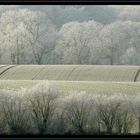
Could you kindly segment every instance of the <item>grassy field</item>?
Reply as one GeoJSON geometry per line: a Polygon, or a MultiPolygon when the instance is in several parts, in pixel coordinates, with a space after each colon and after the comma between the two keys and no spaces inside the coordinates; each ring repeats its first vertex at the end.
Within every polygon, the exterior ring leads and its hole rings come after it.
{"type": "Polygon", "coordinates": [[[120,66],[96,65],[17,65],[19,66],[15,65],[6,65],[0,67],[0,80],[53,80],[72,81],[114,81],[129,82],[140,81],[139,71],[140,67],[138,66],[120,66]]]}
{"type": "MultiPolygon", "coordinates": [[[[17,91],[23,88],[29,89],[34,86],[40,83],[41,82],[48,80],[49,83],[59,91],[62,96],[65,95],[72,93],[74,90],[75,95],[78,91],[86,91],[87,93],[96,94],[106,94],[110,95],[115,94],[124,94],[131,95],[140,94],[140,67],[138,66],[111,66],[103,65],[101,66],[89,65],[38,65],[0,65],[0,91],[5,90],[17,91]]],[[[134,127],[132,129],[132,133],[138,132],[138,122],[136,122],[134,127]]]]}
{"type": "MultiPolygon", "coordinates": [[[[112,66],[102,65],[98,66],[94,65],[43,65],[0,65],[0,91],[5,90],[17,91],[23,88],[29,89],[34,86],[41,82],[48,80],[49,83],[59,91],[62,96],[65,95],[72,93],[74,90],[75,95],[78,91],[86,91],[87,93],[96,94],[106,94],[110,95],[115,94],[124,94],[131,95],[140,94],[140,67],[138,66],[112,66]]],[[[138,131],[138,123],[136,122],[134,127],[132,130],[134,133],[138,131]]]]}
{"type": "MultiPolygon", "coordinates": [[[[49,81],[50,85],[51,84],[60,91],[60,92],[65,94],[69,92],[70,91],[78,91],[76,90],[81,91],[86,91],[92,93],[108,94],[117,93],[131,94],[140,93],[140,82],[98,82],[80,81],[49,81]]],[[[0,89],[17,90],[21,89],[22,88],[30,88],[35,85],[42,81],[38,80],[5,80],[1,80],[0,83],[0,89]]]]}

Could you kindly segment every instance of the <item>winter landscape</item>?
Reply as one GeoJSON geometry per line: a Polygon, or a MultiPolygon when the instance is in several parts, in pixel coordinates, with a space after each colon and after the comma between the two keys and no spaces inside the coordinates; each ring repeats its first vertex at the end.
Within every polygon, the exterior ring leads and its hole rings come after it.
{"type": "Polygon", "coordinates": [[[111,5],[31,5],[0,5],[0,135],[89,135],[140,135],[140,13],[140,6],[132,5],[115,6],[111,5]]]}

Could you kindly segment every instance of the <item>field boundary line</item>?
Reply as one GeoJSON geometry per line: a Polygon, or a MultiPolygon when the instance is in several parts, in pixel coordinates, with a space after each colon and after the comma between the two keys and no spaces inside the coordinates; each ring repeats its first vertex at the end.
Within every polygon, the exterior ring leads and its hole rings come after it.
{"type": "Polygon", "coordinates": [[[16,66],[17,65],[13,65],[9,67],[4,70],[0,73],[0,79],[3,75],[1,74],[5,74],[4,73],[8,71],[6,70],[8,70],[16,66]]]}
{"type": "Polygon", "coordinates": [[[136,82],[139,74],[140,72],[140,68],[139,68],[136,73],[136,74],[134,78],[134,82],[136,82]]]}

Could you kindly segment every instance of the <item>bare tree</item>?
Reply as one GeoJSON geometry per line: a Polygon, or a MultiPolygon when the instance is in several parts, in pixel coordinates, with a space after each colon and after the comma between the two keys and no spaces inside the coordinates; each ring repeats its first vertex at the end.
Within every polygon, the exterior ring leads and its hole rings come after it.
{"type": "Polygon", "coordinates": [[[57,91],[52,88],[49,87],[48,83],[41,83],[29,91],[30,96],[28,97],[29,105],[31,116],[39,134],[46,134],[48,133],[48,129],[52,122],[56,107],[56,99],[58,98],[58,94],[57,91]]]}
{"type": "Polygon", "coordinates": [[[106,97],[105,95],[105,98],[103,97],[102,96],[100,100],[98,100],[97,107],[98,116],[100,117],[100,120],[103,127],[105,127],[106,131],[108,134],[112,134],[113,133],[113,129],[116,121],[117,114],[119,110],[121,103],[121,102],[114,99],[116,97],[106,97]]]}
{"type": "Polygon", "coordinates": [[[139,103],[140,99],[138,95],[135,95],[131,97],[130,108],[131,109],[133,114],[134,114],[135,117],[138,122],[138,132],[140,135],[140,104],[139,103]]]}
{"type": "Polygon", "coordinates": [[[29,118],[27,110],[26,104],[24,104],[24,97],[20,98],[22,97],[20,96],[16,93],[14,91],[10,91],[10,93],[9,93],[3,97],[2,102],[1,100],[2,112],[4,115],[4,119],[7,124],[9,128],[9,133],[13,135],[14,134],[27,134],[29,130],[29,118]]]}
{"type": "Polygon", "coordinates": [[[89,126],[89,120],[91,111],[93,106],[92,107],[92,103],[89,97],[85,93],[85,92],[76,93],[78,92],[74,93],[65,98],[64,101],[65,105],[64,106],[65,113],[65,117],[67,121],[68,129],[69,132],[70,130],[72,134],[73,133],[86,134],[87,132],[87,130],[89,126]]]}
{"type": "Polygon", "coordinates": [[[99,31],[102,27],[102,25],[101,24],[91,20],[92,21],[84,22],[80,22],[82,23],[76,22],[70,22],[63,25],[59,33],[61,37],[58,39],[57,48],[63,48],[63,54],[62,58],[63,63],[72,64],[90,64],[90,60],[92,63],[96,63],[95,61],[98,53],[96,49],[98,42],[96,36],[98,36],[99,31]],[[91,58],[92,57],[90,57],[93,52],[92,58],[94,56],[91,61],[91,58]]]}
{"type": "Polygon", "coordinates": [[[47,18],[45,14],[38,11],[39,12],[32,13],[34,14],[34,18],[30,20],[24,20],[24,26],[26,30],[27,30],[29,34],[28,35],[28,41],[31,47],[31,50],[34,57],[35,62],[38,64],[42,64],[43,62],[43,58],[48,55],[52,53],[55,49],[55,44],[57,36],[57,32],[54,25],[48,20],[50,19],[44,20],[47,18]]]}
{"type": "Polygon", "coordinates": [[[133,128],[134,122],[134,116],[129,107],[129,103],[126,109],[124,106],[121,106],[121,107],[120,111],[118,111],[115,124],[115,130],[117,134],[126,134],[130,133],[131,129],[133,128]]]}

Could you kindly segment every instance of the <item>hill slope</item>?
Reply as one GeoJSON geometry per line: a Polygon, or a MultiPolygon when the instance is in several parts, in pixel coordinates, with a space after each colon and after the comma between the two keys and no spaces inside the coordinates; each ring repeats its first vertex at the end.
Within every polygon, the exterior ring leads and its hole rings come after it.
{"type": "Polygon", "coordinates": [[[3,65],[1,66],[0,67],[0,80],[57,80],[76,81],[122,81],[131,82],[140,81],[140,67],[138,66],[120,66],[96,65],[7,65],[3,65]]]}

